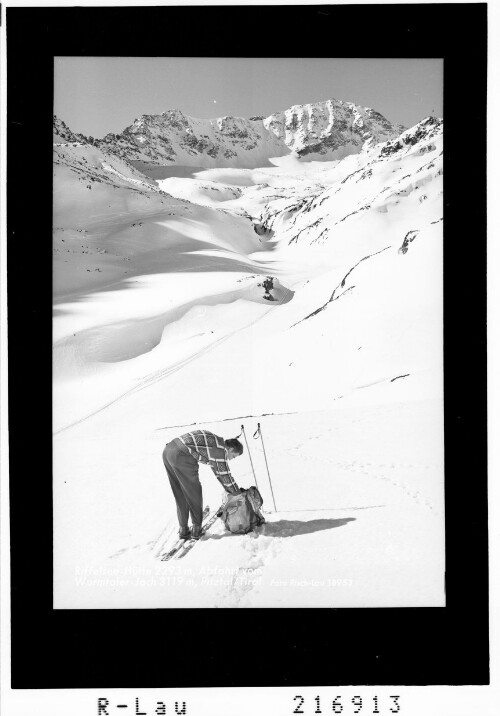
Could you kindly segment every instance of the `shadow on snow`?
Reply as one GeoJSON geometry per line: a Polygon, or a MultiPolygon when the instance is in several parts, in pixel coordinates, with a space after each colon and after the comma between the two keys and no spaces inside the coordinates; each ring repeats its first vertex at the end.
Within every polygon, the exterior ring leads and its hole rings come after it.
{"type": "MultiPolygon", "coordinates": [[[[314,533],[315,532],[341,527],[355,520],[355,518],[325,519],[327,518],[307,521],[291,520],[281,520],[274,522],[266,522],[255,530],[257,535],[272,537],[290,537],[314,533]]],[[[220,538],[236,536],[229,532],[219,535],[215,535],[208,537],[211,539],[222,539],[220,538]]]]}

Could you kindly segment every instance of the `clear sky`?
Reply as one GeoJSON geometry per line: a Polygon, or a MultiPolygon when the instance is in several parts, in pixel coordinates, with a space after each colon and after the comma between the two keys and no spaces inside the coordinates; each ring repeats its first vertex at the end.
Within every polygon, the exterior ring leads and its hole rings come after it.
{"type": "Polygon", "coordinates": [[[179,109],[188,115],[200,118],[213,118],[223,116],[266,116],[294,105],[334,98],[374,108],[393,122],[411,126],[430,114],[442,116],[443,63],[441,59],[332,59],[292,58],[112,57],[56,57],[55,62],[55,88],[54,111],[73,131],[99,138],[110,132],[120,132],[142,114],[156,114],[171,109],[179,109]]]}

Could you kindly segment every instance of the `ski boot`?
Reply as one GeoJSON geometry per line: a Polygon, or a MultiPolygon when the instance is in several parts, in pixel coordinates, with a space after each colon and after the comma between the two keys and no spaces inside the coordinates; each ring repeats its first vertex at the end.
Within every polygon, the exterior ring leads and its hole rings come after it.
{"type": "Polygon", "coordinates": [[[194,525],[192,526],[191,535],[191,539],[199,540],[202,535],[202,526],[200,525],[194,525]]]}

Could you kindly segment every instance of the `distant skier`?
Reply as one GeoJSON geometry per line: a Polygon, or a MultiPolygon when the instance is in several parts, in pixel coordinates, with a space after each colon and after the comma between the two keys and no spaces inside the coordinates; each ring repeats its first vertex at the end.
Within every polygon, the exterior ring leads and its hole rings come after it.
{"type": "Polygon", "coordinates": [[[200,539],[203,509],[202,486],[199,480],[199,463],[209,465],[226,491],[231,494],[237,494],[241,491],[231,475],[227,462],[243,453],[243,446],[237,438],[224,439],[206,430],[196,430],[175,438],[164,447],[163,460],[177,506],[177,513],[179,524],[179,537],[200,539]],[[192,529],[188,527],[188,516],[191,515],[192,529]]]}

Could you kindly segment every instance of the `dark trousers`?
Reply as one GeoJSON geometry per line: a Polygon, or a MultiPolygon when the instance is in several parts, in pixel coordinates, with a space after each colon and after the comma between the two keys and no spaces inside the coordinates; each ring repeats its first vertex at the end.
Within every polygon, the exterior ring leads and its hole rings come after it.
{"type": "Polygon", "coordinates": [[[202,521],[203,505],[202,488],[199,478],[199,468],[198,463],[180,441],[176,439],[166,445],[163,452],[163,460],[174,496],[176,501],[178,520],[181,528],[187,528],[189,515],[191,515],[191,521],[193,525],[201,525],[202,521]]]}

